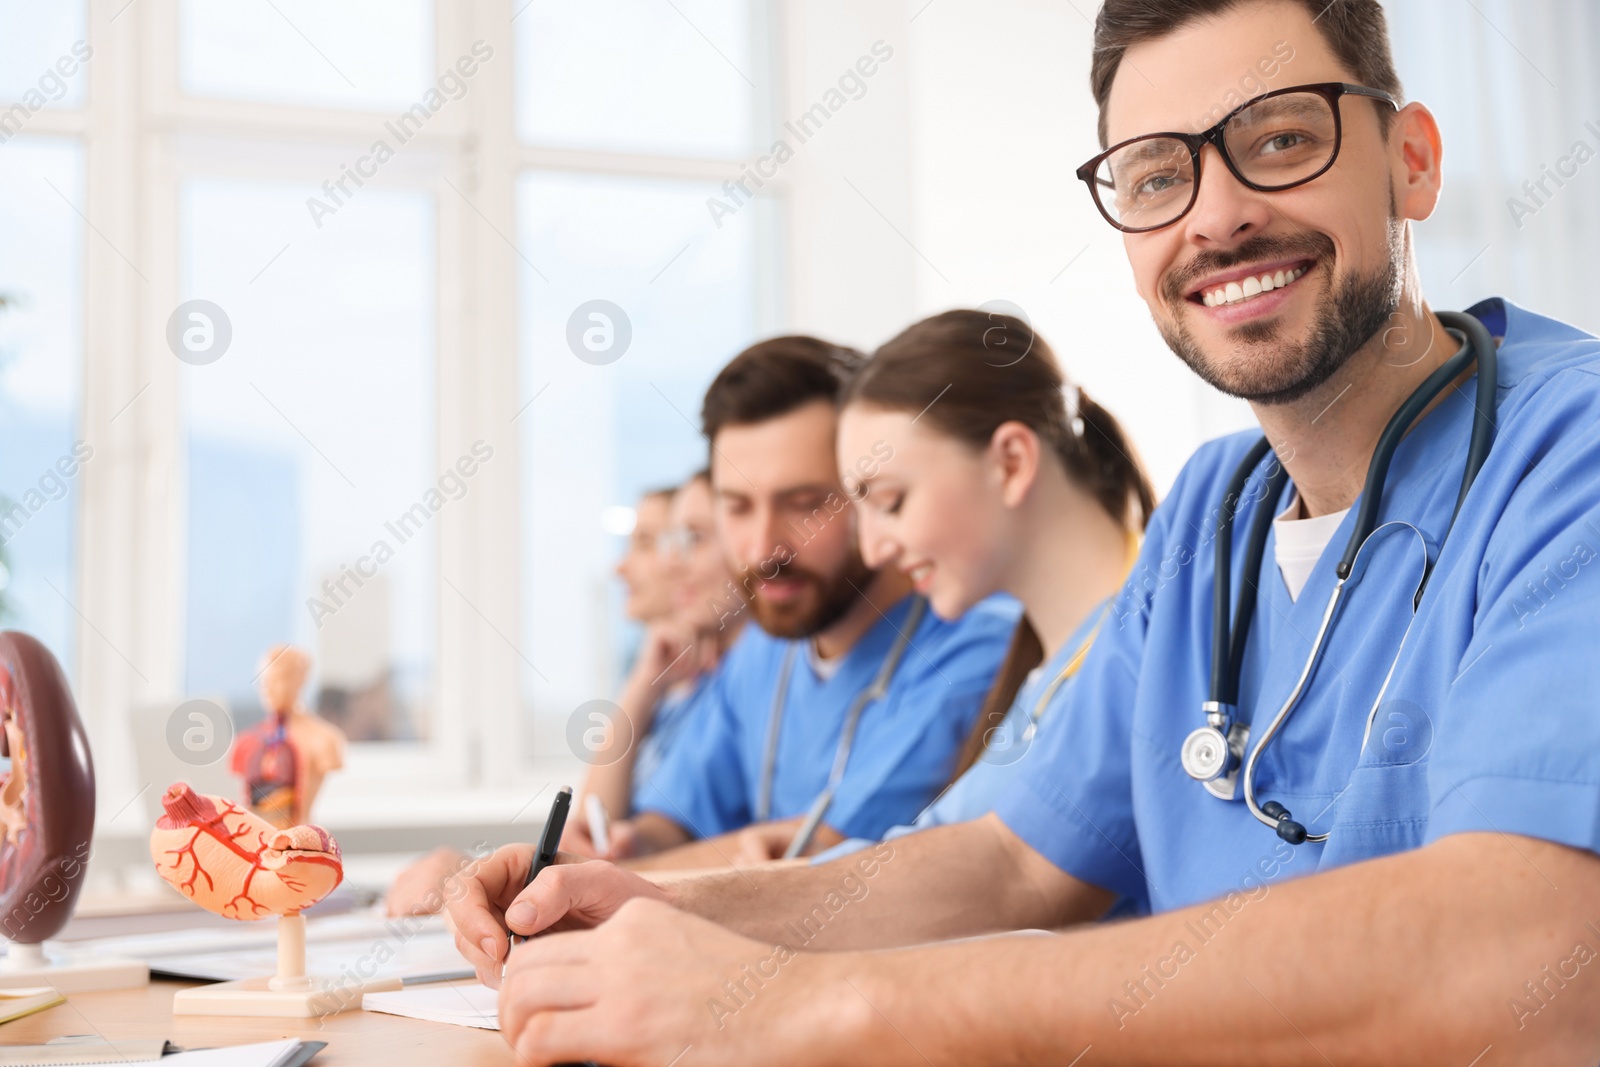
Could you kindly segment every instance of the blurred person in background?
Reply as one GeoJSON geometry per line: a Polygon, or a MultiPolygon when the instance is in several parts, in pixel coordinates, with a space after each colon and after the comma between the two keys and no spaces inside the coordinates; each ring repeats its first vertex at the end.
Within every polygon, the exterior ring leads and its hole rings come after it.
{"type": "MultiPolygon", "coordinates": [[[[589,757],[593,762],[581,793],[597,797],[609,815],[621,819],[631,815],[643,790],[704,704],[716,667],[740,633],[745,618],[743,601],[736,595],[716,533],[709,469],[697,472],[673,494],[668,522],[660,537],[658,553],[665,562],[664,574],[671,598],[671,614],[650,627],[618,702],[624,715],[606,725],[603,744],[589,757]]],[[[631,824],[617,822],[604,853],[595,847],[586,818],[569,819],[561,847],[578,854],[607,859],[632,854],[631,824]]]]}
{"type": "Polygon", "coordinates": [[[662,534],[667,528],[675,489],[661,488],[648,491],[642,495],[635,508],[635,521],[626,548],[614,571],[626,588],[625,611],[629,619],[647,626],[668,618],[672,612],[672,595],[667,573],[667,562],[660,550],[662,534]]]}

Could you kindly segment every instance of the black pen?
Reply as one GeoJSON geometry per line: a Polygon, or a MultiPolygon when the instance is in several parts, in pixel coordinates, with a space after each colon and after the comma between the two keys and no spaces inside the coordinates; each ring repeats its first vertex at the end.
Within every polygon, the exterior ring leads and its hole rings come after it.
{"type": "MultiPolygon", "coordinates": [[[[562,787],[555,796],[537,848],[524,883],[524,891],[533,884],[535,878],[541,871],[555,862],[560,841],[563,835],[572,799],[571,787],[562,787]]],[[[527,939],[508,931],[513,946],[527,939]]]]}

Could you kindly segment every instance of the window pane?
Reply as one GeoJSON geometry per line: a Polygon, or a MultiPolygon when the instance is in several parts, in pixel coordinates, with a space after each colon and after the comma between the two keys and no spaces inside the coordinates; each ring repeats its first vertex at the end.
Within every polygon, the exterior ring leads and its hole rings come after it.
{"type": "Polygon", "coordinates": [[[572,147],[715,157],[744,155],[752,145],[754,84],[767,74],[752,54],[749,0],[609,0],[605,3],[559,3],[549,0],[513,0],[528,5],[516,18],[518,134],[528,142],[572,147]]]}
{"type": "Polygon", "coordinates": [[[0,100],[10,107],[0,112],[0,143],[26,125],[27,116],[45,106],[78,107],[83,103],[86,79],[83,64],[93,53],[87,42],[85,7],[83,1],[39,3],[34,0],[0,0],[0,100]]]}
{"type": "Polygon", "coordinates": [[[183,367],[188,479],[187,693],[226,698],[242,726],[261,712],[252,685],[261,652],[280,641],[306,646],[316,662],[306,701],[358,741],[425,736],[432,695],[435,635],[434,424],[434,208],[427,193],[364,188],[319,230],[307,233],[304,204],[315,187],[198,179],[184,186],[181,210],[182,296],[214,302],[223,312],[232,336],[225,349],[207,350],[223,333],[214,311],[208,337],[205,320],[181,316],[196,348],[183,367]]]}
{"type": "Polygon", "coordinates": [[[0,293],[0,499],[0,626],[28,631],[50,647],[71,677],[74,668],[76,623],[76,518],[83,463],[94,461],[94,441],[80,441],[79,417],[82,355],[82,221],[71,205],[82,204],[82,150],[76,141],[19,137],[0,151],[0,293]]]}
{"type": "MultiPolygon", "coordinates": [[[[706,463],[706,446],[697,428],[703,389],[728,358],[751,341],[755,325],[757,203],[715,228],[707,219],[705,201],[715,188],[698,183],[537,173],[523,176],[519,186],[519,246],[528,263],[521,276],[522,405],[535,397],[518,418],[524,489],[523,631],[535,672],[525,670],[525,694],[541,710],[565,714],[585,700],[611,696],[630,634],[612,570],[623,543],[614,523],[603,524],[608,508],[631,507],[642,489],[676,483],[706,463]],[[621,307],[631,337],[619,357],[585,350],[586,362],[568,344],[569,323],[578,307],[599,297],[621,307]]],[[[579,328],[606,329],[606,322],[580,316],[579,328]]],[[[612,343],[622,336],[622,320],[611,314],[612,343]]]]}
{"type": "Polygon", "coordinates": [[[432,4],[426,0],[271,0],[183,0],[180,16],[180,86],[195,95],[284,103],[357,108],[403,108],[420,100],[438,74],[433,69],[432,4]]]}

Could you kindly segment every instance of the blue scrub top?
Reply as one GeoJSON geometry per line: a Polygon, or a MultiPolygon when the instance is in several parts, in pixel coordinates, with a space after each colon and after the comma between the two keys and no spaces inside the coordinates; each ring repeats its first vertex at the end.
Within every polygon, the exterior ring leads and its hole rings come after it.
{"type": "MultiPolygon", "coordinates": [[[[1141,557],[1074,685],[1072,700],[996,805],[1007,826],[1064,871],[1162,910],[1258,889],[1265,883],[1423,846],[1448,835],[1477,830],[1519,834],[1600,852],[1600,516],[1600,339],[1503,301],[1491,299],[1471,311],[1505,341],[1499,351],[1497,439],[1439,559],[1365,746],[1366,721],[1413,616],[1410,604],[1420,573],[1419,540],[1403,525],[1379,528],[1364,551],[1307,693],[1257,767],[1257,800],[1278,800],[1313,832],[1331,831],[1329,842],[1289,846],[1251,816],[1242,800],[1219,801],[1184,773],[1178,757],[1184,737],[1201,723],[1209,676],[1215,510],[1233,470],[1258,433],[1210,442],[1193,457],[1151,523],[1141,557]]],[[[1242,575],[1247,531],[1256,509],[1284,504],[1260,499],[1265,462],[1239,508],[1233,577],[1258,583],[1260,600],[1245,657],[1238,714],[1263,728],[1295,684],[1314,641],[1356,513],[1348,514],[1297,601],[1291,601],[1268,547],[1260,574],[1242,575]]],[[[1451,393],[1400,443],[1378,518],[1420,526],[1432,554],[1454,508],[1472,422],[1476,377],[1451,393]]]]}
{"type": "Polygon", "coordinates": [[[639,750],[635,758],[630,811],[638,811],[643,801],[645,789],[685,732],[690,722],[702,714],[708,702],[712,681],[721,663],[716,667],[698,676],[685,686],[673,690],[662,699],[644,737],[639,743],[639,750]]]}
{"type": "MultiPolygon", "coordinates": [[[[929,805],[910,823],[893,826],[882,837],[888,840],[931,827],[968,821],[990,813],[1003,787],[1015,777],[1028,753],[1036,748],[1048,722],[1066,702],[1074,679],[1066,679],[1055,691],[1041,711],[1037,707],[1046,690],[1082,647],[1103,615],[1098,605],[1054,655],[1030,673],[979,759],[929,805]],[[1025,740],[1027,729],[1038,709],[1039,726],[1031,740],[1025,740]]],[[[874,844],[874,840],[854,837],[816,855],[812,863],[824,863],[874,844]]]]}
{"type": "MultiPolygon", "coordinates": [[[[901,600],[849,650],[830,679],[818,678],[805,653],[804,642],[775,638],[750,625],[730,649],[709,691],[709,704],[637,800],[638,808],[668,818],[698,839],[743,828],[754,820],[775,689],[787,650],[796,648],[779,736],[770,819],[781,820],[804,815],[828,783],[845,718],[858,695],[870,686],[908,617],[914,597],[901,600]]],[[[889,827],[913,817],[948,781],[955,758],[1004,656],[1021,610],[1014,599],[993,597],[949,623],[927,611],[913,634],[883,699],[868,704],[861,715],[846,769],[824,822],[846,836],[878,837],[889,827]]]]}

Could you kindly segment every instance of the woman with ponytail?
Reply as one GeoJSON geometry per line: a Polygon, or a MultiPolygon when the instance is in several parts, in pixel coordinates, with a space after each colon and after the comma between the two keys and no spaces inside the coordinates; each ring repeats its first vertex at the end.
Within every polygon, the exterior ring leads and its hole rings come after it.
{"type": "MultiPolygon", "coordinates": [[[[1010,593],[1025,609],[1007,656],[955,769],[954,782],[916,821],[887,835],[983,816],[1026,755],[1038,729],[1052,729],[1051,719],[1067,705],[1072,680],[1106,618],[1108,602],[1130,571],[1155,496],[1130,442],[1114,417],[1066,380],[1050,348],[1024,321],[1008,316],[958,309],[918,322],[880,348],[848,388],[842,403],[838,448],[846,485],[856,494],[861,553],[870,567],[896,567],[906,572],[939,616],[952,619],[994,592],[1010,593]],[[857,466],[854,457],[891,453],[885,462],[857,466]]],[[[846,842],[815,858],[819,863],[867,843],[846,842]]]]}

